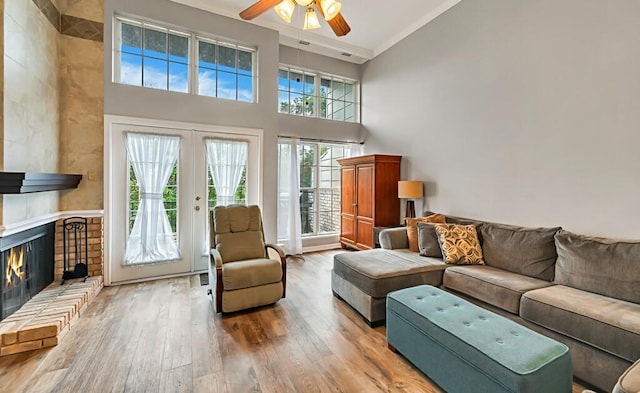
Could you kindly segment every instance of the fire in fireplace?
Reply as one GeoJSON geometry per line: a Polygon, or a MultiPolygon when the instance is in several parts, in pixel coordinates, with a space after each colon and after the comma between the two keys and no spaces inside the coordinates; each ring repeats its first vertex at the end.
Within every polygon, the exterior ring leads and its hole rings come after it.
{"type": "Polygon", "coordinates": [[[5,237],[0,238],[0,259],[3,273],[2,286],[2,295],[0,299],[0,321],[16,311],[30,299],[54,280],[54,223],[44,225],[5,237]]]}

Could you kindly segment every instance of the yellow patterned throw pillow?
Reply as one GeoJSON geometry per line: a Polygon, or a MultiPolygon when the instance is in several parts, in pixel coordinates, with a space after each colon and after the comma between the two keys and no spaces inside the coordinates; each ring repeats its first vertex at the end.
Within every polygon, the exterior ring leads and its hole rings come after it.
{"type": "Polygon", "coordinates": [[[474,225],[437,224],[435,224],[435,229],[443,256],[444,262],[448,264],[484,264],[481,247],[478,238],[476,229],[474,225]]]}

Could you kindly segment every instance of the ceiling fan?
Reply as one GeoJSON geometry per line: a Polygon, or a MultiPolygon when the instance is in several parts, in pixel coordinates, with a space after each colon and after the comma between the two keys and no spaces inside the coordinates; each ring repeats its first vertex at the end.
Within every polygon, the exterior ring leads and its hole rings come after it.
{"type": "Polygon", "coordinates": [[[264,0],[260,0],[244,10],[239,14],[242,19],[250,21],[273,7],[280,18],[289,24],[295,8],[296,3],[306,8],[303,30],[321,28],[316,14],[316,10],[327,22],[337,36],[344,36],[352,30],[340,13],[341,3],[336,0],[294,0],[264,0]]]}

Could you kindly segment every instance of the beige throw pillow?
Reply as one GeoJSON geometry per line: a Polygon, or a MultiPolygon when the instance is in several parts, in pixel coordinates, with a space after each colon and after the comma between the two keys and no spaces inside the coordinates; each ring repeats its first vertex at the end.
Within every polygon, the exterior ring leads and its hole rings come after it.
{"type": "Polygon", "coordinates": [[[442,253],[444,262],[448,264],[484,264],[481,247],[478,238],[477,232],[474,225],[439,224],[435,224],[435,228],[442,253]]]}
{"type": "Polygon", "coordinates": [[[405,218],[407,229],[407,234],[409,245],[410,250],[415,252],[419,252],[418,239],[418,230],[417,225],[419,222],[436,223],[445,223],[445,216],[441,214],[433,214],[427,217],[409,218],[405,218]]]}

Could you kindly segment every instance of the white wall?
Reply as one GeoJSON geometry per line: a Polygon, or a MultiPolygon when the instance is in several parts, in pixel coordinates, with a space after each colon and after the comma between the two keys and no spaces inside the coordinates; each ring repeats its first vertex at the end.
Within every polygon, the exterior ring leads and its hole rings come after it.
{"type": "MultiPolygon", "coordinates": [[[[195,9],[165,0],[105,0],[105,114],[130,116],[184,122],[260,129],[264,130],[264,157],[262,169],[263,181],[263,216],[265,224],[265,235],[268,241],[276,241],[277,173],[277,135],[289,135],[342,140],[358,140],[361,126],[318,119],[309,119],[277,114],[277,81],[280,45],[277,32],[248,23],[195,9]],[[254,104],[148,89],[112,83],[112,45],[113,27],[111,21],[114,13],[147,18],[163,24],[167,24],[197,32],[204,33],[258,47],[258,102],[254,104]]],[[[359,73],[359,66],[345,66],[338,60],[307,54],[317,60],[325,72],[336,73],[344,69],[359,73]]]]}
{"type": "Polygon", "coordinates": [[[640,2],[633,0],[546,0],[524,1],[502,0],[465,0],[364,66],[363,75],[363,125],[366,129],[365,151],[403,155],[403,177],[427,181],[424,207],[436,211],[520,225],[561,225],[566,229],[582,233],[640,239],[640,2]]]}

